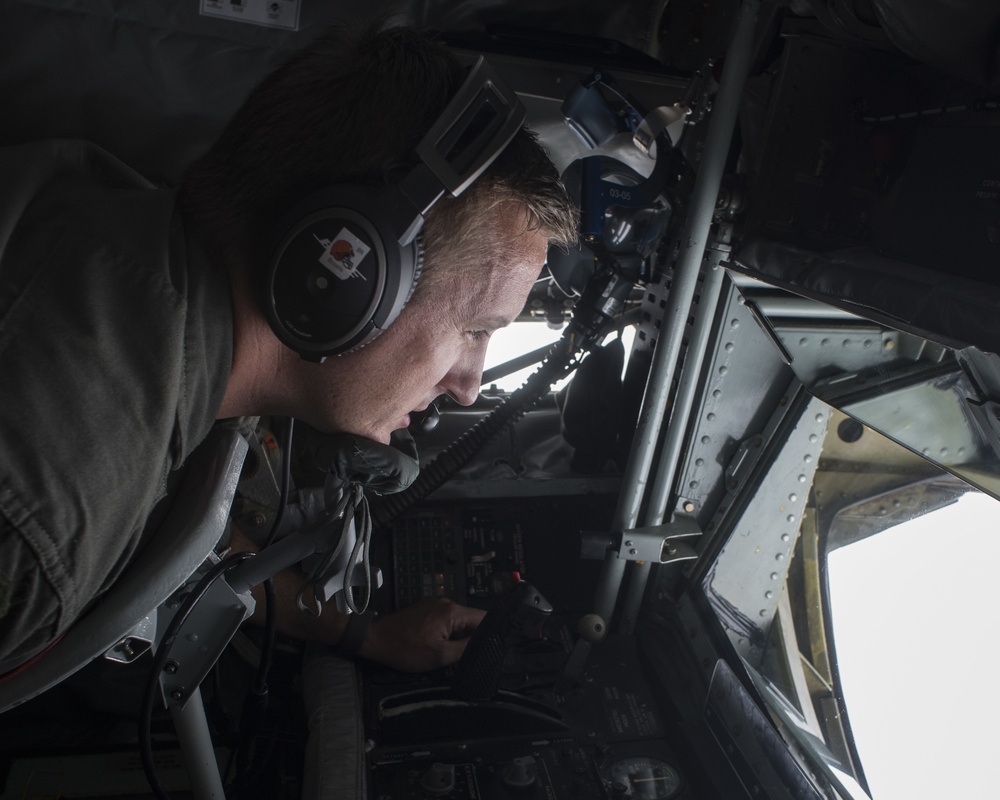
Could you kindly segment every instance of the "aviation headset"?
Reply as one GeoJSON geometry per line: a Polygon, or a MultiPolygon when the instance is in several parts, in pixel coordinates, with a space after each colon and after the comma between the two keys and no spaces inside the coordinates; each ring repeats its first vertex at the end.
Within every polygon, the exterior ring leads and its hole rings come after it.
{"type": "Polygon", "coordinates": [[[282,342],[308,360],[320,362],[330,355],[340,355],[368,343],[396,318],[414,290],[423,265],[421,231],[426,213],[446,192],[455,198],[470,186],[505,148],[524,122],[525,110],[515,94],[481,56],[471,69],[462,85],[416,148],[418,162],[400,181],[381,186],[346,184],[326,186],[306,196],[280,223],[267,270],[266,310],[271,327],[282,342]]]}

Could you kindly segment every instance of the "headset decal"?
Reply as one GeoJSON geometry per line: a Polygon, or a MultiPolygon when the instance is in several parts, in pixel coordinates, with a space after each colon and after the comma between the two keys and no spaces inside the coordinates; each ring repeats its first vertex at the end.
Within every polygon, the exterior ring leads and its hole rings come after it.
{"type": "Polygon", "coordinates": [[[346,228],[342,228],[338,235],[332,242],[328,239],[322,239],[314,234],[314,237],[323,248],[323,252],[318,260],[339,279],[346,280],[356,277],[366,278],[357,270],[371,248],[346,228]]]}

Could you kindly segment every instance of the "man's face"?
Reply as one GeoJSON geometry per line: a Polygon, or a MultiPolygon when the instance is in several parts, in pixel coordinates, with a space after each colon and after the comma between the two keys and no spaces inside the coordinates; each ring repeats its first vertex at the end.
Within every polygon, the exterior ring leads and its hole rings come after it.
{"type": "Polygon", "coordinates": [[[484,360],[491,333],[515,320],[545,260],[548,239],[539,232],[525,232],[522,214],[506,207],[495,212],[495,223],[500,225],[509,245],[500,258],[483,264],[481,273],[451,277],[419,290],[394,323],[382,334],[362,349],[325,362],[311,390],[311,408],[306,420],[321,430],[350,432],[387,444],[392,431],[409,426],[411,412],[424,410],[437,397],[445,393],[462,405],[471,405],[478,397],[484,360]]]}

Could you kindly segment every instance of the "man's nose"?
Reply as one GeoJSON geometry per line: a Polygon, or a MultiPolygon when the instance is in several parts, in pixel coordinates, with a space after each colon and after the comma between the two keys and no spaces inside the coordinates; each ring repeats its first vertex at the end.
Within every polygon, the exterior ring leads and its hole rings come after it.
{"type": "Polygon", "coordinates": [[[478,397],[481,384],[482,369],[471,372],[465,372],[461,375],[452,375],[444,387],[447,394],[459,404],[465,406],[472,405],[478,397]]]}
{"type": "Polygon", "coordinates": [[[451,368],[442,383],[442,387],[448,395],[461,405],[466,406],[472,405],[479,396],[481,386],[483,366],[485,359],[485,346],[473,356],[458,362],[451,368]]]}

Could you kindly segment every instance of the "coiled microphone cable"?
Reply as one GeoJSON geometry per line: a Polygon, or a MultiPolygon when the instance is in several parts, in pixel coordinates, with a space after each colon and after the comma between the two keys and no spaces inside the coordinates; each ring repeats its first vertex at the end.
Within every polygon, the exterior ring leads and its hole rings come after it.
{"type": "Polygon", "coordinates": [[[550,389],[553,384],[570,373],[577,365],[576,357],[583,345],[583,338],[571,324],[560,339],[552,346],[539,367],[525,382],[487,415],[457,439],[437,456],[421,468],[419,476],[407,490],[393,495],[387,495],[371,500],[372,519],[376,528],[382,527],[418,503],[445,483],[466,464],[495,436],[530,410],[550,389]]]}

